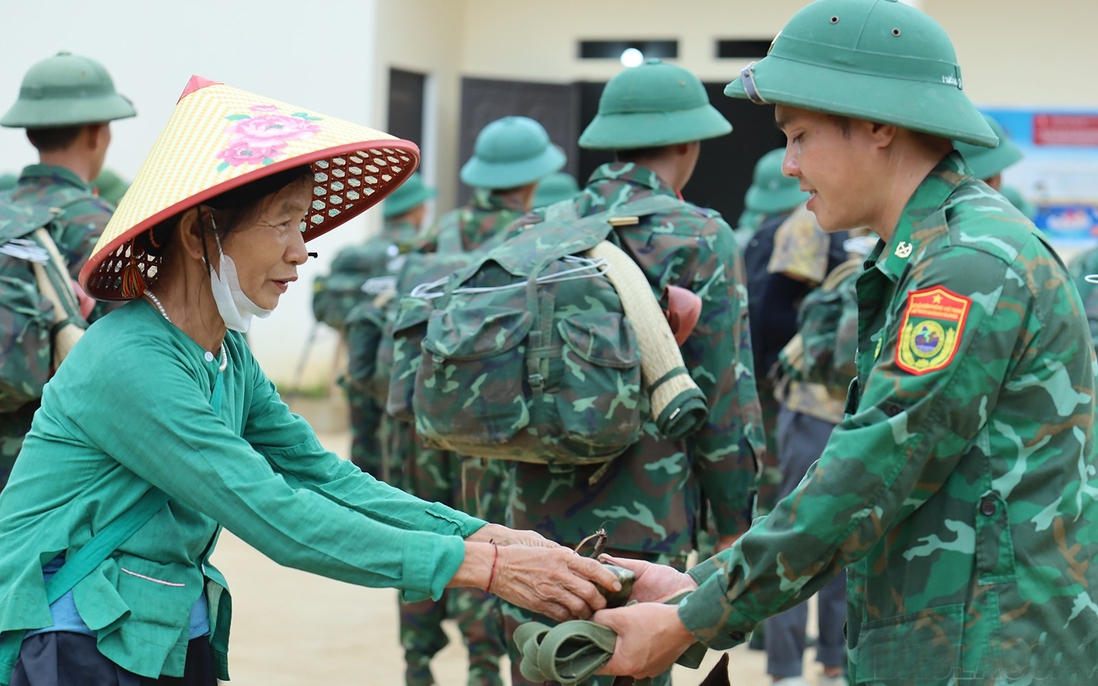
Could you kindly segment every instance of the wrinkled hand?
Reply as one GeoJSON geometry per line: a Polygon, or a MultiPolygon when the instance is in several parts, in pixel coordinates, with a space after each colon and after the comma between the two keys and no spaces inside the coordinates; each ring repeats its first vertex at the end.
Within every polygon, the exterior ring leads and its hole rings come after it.
{"type": "Polygon", "coordinates": [[[632,570],[636,576],[630,600],[641,602],[663,602],[684,591],[692,591],[697,589],[697,583],[693,578],[668,566],[655,564],[646,561],[612,557],[608,555],[602,555],[599,560],[632,570]]]}
{"type": "Polygon", "coordinates": [[[465,539],[466,541],[493,543],[501,546],[512,545],[522,545],[536,547],[555,548],[562,547],[558,543],[548,540],[538,533],[530,530],[515,530],[499,524],[489,523],[465,539]]]}
{"type": "Polygon", "coordinates": [[[640,678],[657,676],[668,670],[679,656],[696,641],[695,637],[689,632],[678,617],[677,606],[658,603],[639,603],[625,607],[598,611],[594,616],[594,621],[613,629],[618,635],[615,650],[609,662],[599,670],[598,674],[633,676],[640,678]]]}

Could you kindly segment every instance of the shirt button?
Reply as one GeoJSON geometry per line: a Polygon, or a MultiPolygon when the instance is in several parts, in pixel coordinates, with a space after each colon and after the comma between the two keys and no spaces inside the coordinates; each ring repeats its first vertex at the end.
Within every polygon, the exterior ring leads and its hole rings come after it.
{"type": "Polygon", "coordinates": [[[733,640],[738,641],[742,641],[746,638],[744,632],[740,631],[733,631],[730,635],[733,640]]]}
{"type": "Polygon", "coordinates": [[[205,361],[210,362],[214,361],[214,354],[209,351],[205,352],[204,357],[205,361]]]}
{"type": "Polygon", "coordinates": [[[993,499],[987,498],[982,501],[980,505],[980,510],[983,515],[987,516],[991,516],[995,514],[996,510],[996,504],[993,499]]]}

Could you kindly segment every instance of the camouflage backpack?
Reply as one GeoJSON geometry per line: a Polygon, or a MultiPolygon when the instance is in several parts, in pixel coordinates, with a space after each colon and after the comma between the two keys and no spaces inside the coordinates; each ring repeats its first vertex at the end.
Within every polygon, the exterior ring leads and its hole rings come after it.
{"type": "MultiPolygon", "coordinates": [[[[10,193],[0,195],[0,413],[11,412],[41,397],[43,387],[60,361],[53,346],[55,332],[59,330],[84,329],[87,325],[80,313],[68,272],[49,233],[50,224],[64,208],[50,208],[12,202],[10,193]],[[55,302],[63,306],[64,314],[57,315],[55,302]]],[[[86,199],[82,197],[65,205],[86,199]]]]}
{"type": "Polygon", "coordinates": [[[577,219],[571,200],[549,207],[544,222],[527,227],[450,277],[416,287],[401,303],[393,324],[394,353],[388,409],[394,417],[415,421],[417,433],[429,447],[452,450],[462,455],[556,464],[595,464],[611,460],[637,441],[648,409],[648,396],[643,392],[638,340],[617,292],[604,273],[605,265],[583,255],[607,238],[615,225],[647,221],[648,216],[679,204],[675,198],[652,196],[597,215],[577,219]]]}

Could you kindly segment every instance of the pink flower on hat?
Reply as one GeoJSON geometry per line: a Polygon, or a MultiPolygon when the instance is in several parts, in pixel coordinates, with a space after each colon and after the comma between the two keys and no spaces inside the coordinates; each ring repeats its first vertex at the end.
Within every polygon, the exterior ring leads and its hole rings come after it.
{"type": "Polygon", "coordinates": [[[304,112],[297,112],[290,115],[278,114],[276,105],[260,104],[249,108],[257,115],[235,114],[225,117],[234,123],[224,129],[230,136],[229,145],[215,156],[222,161],[217,168],[218,172],[244,164],[261,165],[271,164],[282,155],[289,141],[310,138],[322,129],[315,122],[321,120],[304,112]]]}

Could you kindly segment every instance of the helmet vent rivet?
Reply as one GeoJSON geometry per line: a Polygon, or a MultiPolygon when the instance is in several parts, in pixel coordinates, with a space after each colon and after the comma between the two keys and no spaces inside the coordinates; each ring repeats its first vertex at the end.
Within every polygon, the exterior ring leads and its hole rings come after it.
{"type": "Polygon", "coordinates": [[[901,30],[898,28],[893,28],[891,34],[895,37],[899,37],[901,34],[901,30]]]}
{"type": "Polygon", "coordinates": [[[835,24],[839,23],[839,18],[836,14],[830,18],[830,22],[831,24],[835,24]]]}

